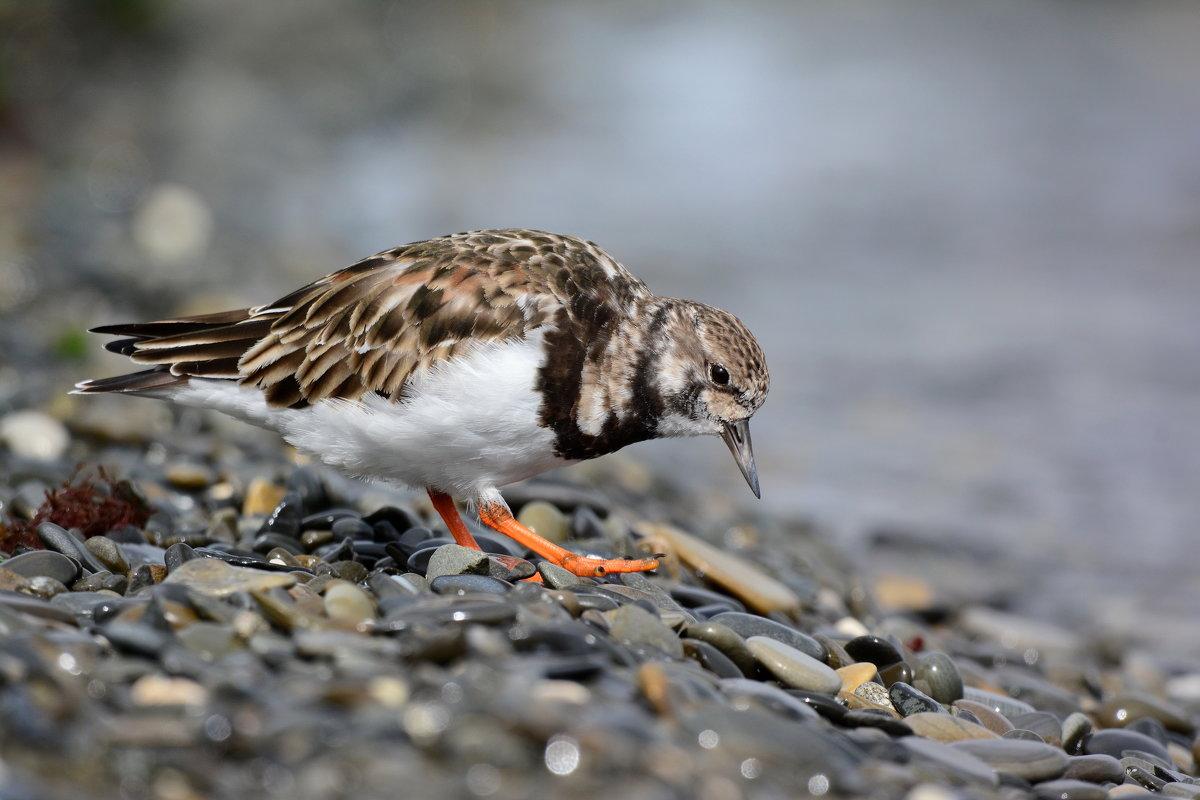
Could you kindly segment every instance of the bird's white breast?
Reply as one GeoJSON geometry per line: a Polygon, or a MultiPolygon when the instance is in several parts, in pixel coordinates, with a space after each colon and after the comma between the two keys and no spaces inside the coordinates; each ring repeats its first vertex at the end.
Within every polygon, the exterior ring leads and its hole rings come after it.
{"type": "Polygon", "coordinates": [[[413,375],[400,402],[392,402],[371,392],[358,401],[327,400],[303,409],[270,409],[259,390],[226,381],[194,379],[169,397],[180,404],[213,408],[278,432],[295,447],[352,474],[396,481],[415,487],[431,486],[461,497],[474,498],[489,489],[521,480],[568,463],[553,454],[553,433],[538,424],[541,395],[534,389],[542,354],[541,335],[535,334],[516,342],[479,344],[467,352],[413,375]]]}

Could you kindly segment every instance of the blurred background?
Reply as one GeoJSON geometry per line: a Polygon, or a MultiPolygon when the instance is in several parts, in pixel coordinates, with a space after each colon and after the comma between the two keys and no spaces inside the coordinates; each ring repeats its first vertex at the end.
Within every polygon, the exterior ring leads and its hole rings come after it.
{"type": "MultiPolygon", "coordinates": [[[[1193,2],[882,0],[743,2],[411,2],[64,1],[0,3],[0,414],[53,406],[73,381],[124,369],[82,331],[93,324],[263,303],[341,265],[399,243],[470,228],[525,225],[594,238],[662,294],[692,297],[733,310],[758,334],[770,361],[774,387],[754,429],[767,507],[817,518],[850,539],[898,529],[1061,559],[1070,568],[1054,577],[1065,593],[1125,585],[1189,609],[1200,588],[1191,562],[1200,528],[1200,91],[1200,6],[1193,2]]],[[[701,486],[750,498],[721,444],[716,440],[641,444],[632,453],[701,486]]]]}

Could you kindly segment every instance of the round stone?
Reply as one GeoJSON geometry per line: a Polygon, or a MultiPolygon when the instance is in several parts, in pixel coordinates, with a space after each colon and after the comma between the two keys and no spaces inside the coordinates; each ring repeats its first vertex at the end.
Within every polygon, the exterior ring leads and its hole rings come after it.
{"type": "Polygon", "coordinates": [[[901,661],[878,670],[879,677],[883,680],[885,686],[889,687],[897,682],[912,683],[914,679],[914,672],[911,666],[907,662],[901,661]]]}
{"type": "Polygon", "coordinates": [[[506,594],[512,589],[512,585],[503,580],[487,575],[444,575],[434,578],[430,583],[432,591],[437,594],[450,595],[462,595],[475,593],[494,594],[506,594]]]}
{"type": "Polygon", "coordinates": [[[1019,778],[1034,783],[1058,778],[1066,771],[1068,758],[1061,750],[1041,742],[998,738],[983,740],[958,741],[953,747],[964,750],[992,766],[997,772],[1019,778]]]}
{"type": "Polygon", "coordinates": [[[130,566],[117,543],[105,536],[95,536],[86,540],[84,544],[88,551],[100,561],[107,569],[115,574],[125,574],[129,572],[130,566]]]}
{"type": "Polygon", "coordinates": [[[683,638],[682,643],[685,655],[695,661],[703,667],[721,678],[744,678],[744,675],[737,665],[714,646],[702,640],[687,638],[683,638]]]}
{"type": "Polygon", "coordinates": [[[981,726],[942,712],[919,712],[910,715],[904,720],[916,735],[942,742],[951,742],[980,739],[994,739],[998,738],[995,734],[981,726]]]}
{"type": "Polygon", "coordinates": [[[1159,758],[1168,763],[1172,763],[1169,753],[1160,743],[1147,735],[1130,730],[1120,729],[1105,729],[1096,731],[1083,739],[1081,744],[1082,754],[1105,754],[1118,758],[1122,757],[1125,750],[1140,750],[1159,758]]]}
{"type": "Polygon", "coordinates": [[[354,626],[373,619],[375,615],[374,604],[369,596],[357,586],[346,581],[334,579],[327,584],[323,597],[323,604],[326,615],[333,620],[354,626]]]}
{"type": "Polygon", "coordinates": [[[1124,778],[1124,769],[1119,761],[1110,755],[1096,754],[1097,755],[1070,756],[1064,778],[1084,781],[1100,784],[1108,782],[1115,783],[1121,782],[1124,778]]]}
{"type": "Polygon", "coordinates": [[[654,614],[635,604],[629,604],[604,613],[612,638],[622,643],[648,645],[677,657],[683,657],[683,648],[678,637],[654,614]]]}
{"type": "Polygon", "coordinates": [[[853,693],[860,685],[873,679],[877,673],[875,665],[868,662],[851,664],[836,670],[842,681],[842,691],[853,693]]]}
{"type": "Polygon", "coordinates": [[[1144,692],[1130,692],[1112,697],[1104,701],[1094,712],[1097,719],[1105,727],[1124,727],[1138,719],[1147,718],[1155,719],[1169,730],[1189,736],[1195,732],[1195,727],[1183,711],[1168,703],[1144,692]]]}
{"type": "Polygon", "coordinates": [[[455,544],[447,544],[439,547],[431,556],[425,575],[426,579],[431,581],[442,575],[480,574],[485,576],[488,571],[488,556],[481,551],[472,549],[455,544]]]}
{"type": "Polygon", "coordinates": [[[1068,753],[1073,754],[1078,752],[1083,741],[1093,730],[1092,720],[1081,712],[1074,712],[1066,717],[1062,724],[1061,740],[1063,749],[1068,753]]]}
{"type": "Polygon", "coordinates": [[[1010,719],[1021,714],[1032,712],[1036,710],[1033,706],[1017,699],[972,687],[966,687],[963,691],[963,699],[977,702],[1010,719]]]}
{"type": "Polygon", "coordinates": [[[555,543],[561,543],[567,540],[570,526],[568,518],[556,506],[544,501],[533,501],[525,505],[517,516],[519,522],[539,535],[555,543]]]}
{"type": "Polygon", "coordinates": [[[990,707],[973,701],[959,699],[952,704],[954,709],[970,713],[981,724],[989,730],[998,735],[1002,735],[1014,727],[1010,721],[1002,715],[996,712],[990,707]]]}
{"type": "Polygon", "coordinates": [[[783,683],[794,688],[830,694],[836,694],[841,687],[841,678],[833,669],[809,655],[776,639],[765,636],[751,636],[746,641],[747,646],[758,662],[783,683]]]}
{"type": "Polygon", "coordinates": [[[923,680],[929,689],[928,694],[939,703],[950,704],[964,697],[964,685],[960,672],[952,659],[945,653],[938,651],[931,651],[918,657],[913,679],[923,680]]]}
{"type": "Polygon", "coordinates": [[[726,625],[744,638],[759,636],[770,638],[796,649],[823,663],[826,657],[826,652],[823,646],[813,638],[791,627],[767,618],[753,614],[738,612],[725,612],[712,617],[712,621],[726,625]]]}
{"type": "Polygon", "coordinates": [[[878,667],[884,667],[902,661],[902,655],[894,645],[881,637],[872,635],[864,635],[852,639],[843,646],[846,651],[857,662],[869,662],[874,664],[878,667]]]}
{"type": "Polygon", "coordinates": [[[64,584],[69,584],[75,581],[81,569],[79,563],[71,557],[58,552],[47,550],[36,550],[22,553],[0,563],[3,568],[27,578],[43,576],[52,578],[64,584]]]}
{"type": "Polygon", "coordinates": [[[65,453],[70,441],[69,433],[62,423],[50,416],[35,410],[24,410],[11,413],[0,419],[0,441],[15,455],[33,460],[44,461],[53,461],[59,458],[65,453]]]}
{"type": "Polygon", "coordinates": [[[749,677],[755,675],[757,663],[742,637],[732,629],[721,623],[710,620],[688,625],[684,632],[684,636],[706,642],[712,645],[734,662],[745,676],[749,677]]]}

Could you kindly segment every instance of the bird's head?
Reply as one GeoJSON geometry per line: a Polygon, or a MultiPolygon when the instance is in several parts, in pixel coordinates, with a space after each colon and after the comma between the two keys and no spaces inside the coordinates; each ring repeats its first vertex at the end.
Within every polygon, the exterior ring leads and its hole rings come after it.
{"type": "Polygon", "coordinates": [[[770,379],[764,354],[756,339],[741,321],[728,312],[693,301],[675,301],[665,328],[659,356],[657,381],[665,410],[658,424],[658,436],[720,435],[724,439],[756,497],[761,496],[747,421],[763,403],[769,388],[770,379]]]}

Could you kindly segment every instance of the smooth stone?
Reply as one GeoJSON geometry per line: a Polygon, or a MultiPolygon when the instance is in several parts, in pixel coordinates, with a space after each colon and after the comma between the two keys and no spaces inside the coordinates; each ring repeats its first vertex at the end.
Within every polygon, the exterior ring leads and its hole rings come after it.
{"type": "Polygon", "coordinates": [[[433,593],[445,595],[461,595],[475,593],[498,594],[502,595],[507,593],[513,588],[510,584],[497,578],[486,575],[441,575],[429,582],[433,593]]]}
{"type": "MultiPolygon", "coordinates": [[[[1155,719],[1148,717],[1142,717],[1128,724],[1127,729],[1139,732],[1149,736],[1165,746],[1169,746],[1171,739],[1171,735],[1163,725],[1162,723],[1155,719]]],[[[1187,738],[1184,734],[1175,734],[1179,736],[1187,738]]]]}
{"type": "Polygon", "coordinates": [[[915,713],[929,712],[934,713],[945,713],[940,705],[932,698],[904,682],[895,682],[887,690],[887,694],[891,701],[892,706],[903,716],[907,717],[915,713]]]}
{"type": "Polygon", "coordinates": [[[596,593],[565,589],[559,589],[558,591],[573,591],[581,614],[586,611],[591,610],[602,612],[609,611],[619,607],[619,603],[609,597],[596,593]]]}
{"type": "Polygon", "coordinates": [[[1105,754],[1118,758],[1122,757],[1127,750],[1140,750],[1159,758],[1168,763],[1172,763],[1168,750],[1152,738],[1144,734],[1125,729],[1114,728],[1096,731],[1082,739],[1082,754],[1105,754]]]}
{"type": "Polygon", "coordinates": [[[1153,792],[1160,792],[1165,786],[1167,782],[1156,775],[1153,771],[1134,765],[1126,765],[1125,769],[1126,781],[1135,783],[1153,792]]]}
{"type": "Polygon", "coordinates": [[[734,663],[746,677],[751,677],[757,672],[757,662],[747,646],[744,638],[731,628],[721,623],[710,620],[688,625],[684,631],[684,636],[704,641],[714,646],[734,663]]]}
{"type": "Polygon", "coordinates": [[[1038,800],[1108,800],[1108,791],[1104,788],[1095,784],[1072,779],[1065,778],[1040,783],[1033,787],[1033,791],[1038,800]]]}
{"type": "Polygon", "coordinates": [[[47,548],[76,559],[93,572],[108,570],[78,539],[65,529],[51,522],[43,522],[37,528],[37,534],[47,548]]]}
{"type": "Polygon", "coordinates": [[[733,677],[721,680],[721,691],[731,698],[748,697],[760,702],[768,708],[794,720],[802,721],[815,720],[820,716],[810,705],[773,685],[739,677],[733,677]]]}
{"type": "Polygon", "coordinates": [[[0,563],[0,567],[27,578],[38,576],[50,577],[64,584],[69,584],[75,581],[81,570],[80,562],[67,555],[49,550],[34,550],[19,554],[0,563]]]}
{"type": "Polygon", "coordinates": [[[1175,781],[1166,783],[1160,790],[1163,795],[1172,797],[1189,798],[1191,799],[1200,798],[1200,786],[1194,783],[1175,781]]]}
{"type": "Polygon", "coordinates": [[[225,596],[239,592],[262,591],[275,587],[289,587],[297,582],[296,576],[290,573],[265,571],[246,567],[234,566],[216,558],[198,558],[182,564],[164,579],[167,584],[182,583],[199,592],[216,596],[225,596]]]}
{"type": "Polygon", "coordinates": [[[929,689],[928,694],[939,703],[950,704],[964,697],[964,686],[961,674],[953,660],[945,653],[938,651],[931,651],[918,656],[913,678],[925,681],[929,689]]]}
{"type": "Polygon", "coordinates": [[[963,698],[986,706],[1009,719],[1018,715],[1035,711],[1034,707],[1022,701],[992,692],[971,687],[966,687],[963,692],[963,698]]]}
{"type": "Polygon", "coordinates": [[[333,620],[351,625],[358,625],[375,618],[375,607],[370,597],[357,586],[352,583],[341,580],[334,580],[327,583],[323,596],[323,604],[326,615],[333,620]]]}
{"type": "Polygon", "coordinates": [[[681,640],[684,650],[684,654],[720,678],[744,678],[744,674],[735,663],[713,645],[698,639],[684,638],[681,640]]]}
{"type": "Polygon", "coordinates": [[[486,575],[488,571],[488,556],[481,551],[472,549],[456,544],[446,544],[439,547],[432,555],[424,576],[431,582],[436,578],[443,575],[454,575],[471,574],[486,575]]]}
{"type": "Polygon", "coordinates": [[[166,549],[163,559],[168,571],[172,572],[179,568],[183,563],[199,558],[194,549],[186,543],[181,542],[177,542],[166,549]]]}
{"type": "Polygon", "coordinates": [[[93,536],[85,541],[84,545],[107,569],[115,574],[125,574],[131,569],[118,544],[105,536],[93,536]]]}
{"type": "Polygon", "coordinates": [[[54,578],[44,575],[37,575],[28,578],[28,591],[35,595],[44,599],[48,600],[60,594],[69,592],[68,587],[58,580],[54,578]]]}
{"type": "Polygon", "coordinates": [[[100,629],[103,634],[117,649],[142,655],[157,656],[171,640],[170,634],[149,626],[113,620],[100,629]]]}
{"type": "Polygon", "coordinates": [[[586,584],[581,578],[562,567],[543,560],[537,563],[538,573],[542,576],[544,584],[549,587],[557,589],[573,589],[586,584]]]}
{"type": "Polygon", "coordinates": [[[1001,735],[1013,729],[1013,725],[1007,718],[995,711],[989,706],[969,700],[959,699],[952,704],[953,708],[971,713],[983,726],[997,735],[1001,735]]]}
{"type": "Polygon", "coordinates": [[[1007,739],[997,739],[960,741],[953,745],[957,749],[964,750],[987,763],[1000,773],[1011,775],[1033,783],[1059,778],[1067,769],[1068,757],[1059,749],[1041,742],[1007,739]]]}
{"type": "Polygon", "coordinates": [[[835,670],[838,674],[842,681],[841,690],[853,693],[860,685],[872,680],[877,675],[877,670],[874,664],[868,663],[855,663],[835,670]]]}
{"type": "Polygon", "coordinates": [[[641,532],[651,539],[662,539],[684,563],[701,574],[708,581],[721,587],[736,597],[748,607],[765,614],[775,611],[791,611],[800,608],[801,598],[785,585],[766,574],[761,568],[734,554],[718,548],[692,535],[666,524],[640,525],[641,532]]]}
{"type": "Polygon", "coordinates": [[[1062,724],[1061,738],[1063,749],[1070,754],[1074,754],[1078,752],[1082,742],[1093,730],[1093,724],[1090,718],[1081,712],[1074,712],[1066,717],[1062,724]]]}
{"type": "Polygon", "coordinates": [[[311,552],[322,546],[333,542],[335,537],[333,531],[329,529],[313,529],[305,530],[300,536],[300,541],[301,545],[306,551],[311,552]]]}
{"type": "Polygon", "coordinates": [[[738,612],[726,612],[713,617],[711,621],[720,623],[732,629],[744,638],[762,636],[773,639],[800,651],[812,658],[824,663],[826,655],[825,648],[813,638],[787,625],[753,614],[738,612]]]}
{"type": "Polygon", "coordinates": [[[331,528],[334,538],[340,539],[347,537],[356,540],[370,540],[374,538],[375,532],[373,526],[361,519],[354,517],[343,517],[333,522],[331,528]]]}
{"type": "Polygon", "coordinates": [[[1026,741],[1031,741],[1045,743],[1045,740],[1038,734],[1029,730],[1019,728],[1015,728],[1003,734],[1001,738],[1008,739],[1026,741]]]}
{"type": "Polygon", "coordinates": [[[828,694],[836,694],[841,687],[841,678],[834,670],[803,651],[768,636],[755,635],[747,638],[746,645],[759,663],[783,683],[794,688],[828,694]]]}
{"type": "Polygon", "coordinates": [[[942,712],[919,712],[904,718],[905,722],[917,736],[942,742],[955,742],[960,741],[998,739],[998,736],[984,727],[942,712]]]}
{"type": "Polygon", "coordinates": [[[1015,728],[1028,731],[1038,735],[1044,742],[1058,747],[1062,747],[1062,724],[1056,716],[1048,712],[1036,711],[1016,716],[1010,720],[1015,728]]]}
{"type": "Polygon", "coordinates": [[[1124,770],[1119,760],[1109,755],[1101,754],[1092,755],[1072,756],[1068,758],[1068,765],[1063,777],[1094,783],[1118,783],[1124,779],[1124,770]]]}
{"type": "Polygon", "coordinates": [[[164,475],[167,482],[174,487],[187,491],[194,491],[203,489],[215,482],[216,477],[212,470],[202,464],[191,462],[174,462],[165,466],[164,475]]]}
{"type": "MultiPolygon", "coordinates": [[[[10,590],[0,591],[0,608],[16,611],[43,619],[49,619],[74,625],[76,621],[75,615],[66,609],[35,595],[27,593],[31,588],[26,583],[26,591],[20,593],[10,590]]],[[[7,615],[2,615],[0,619],[0,626],[9,629],[5,632],[12,632],[19,625],[7,615]]]]}
{"type": "Polygon", "coordinates": [[[879,667],[885,667],[903,660],[902,655],[893,644],[880,637],[872,635],[863,635],[850,640],[843,645],[847,653],[858,662],[867,662],[872,663],[879,667]]]}
{"type": "Polygon", "coordinates": [[[520,581],[533,576],[537,571],[536,567],[529,561],[511,556],[499,554],[489,554],[488,559],[488,575],[499,580],[510,582],[520,581]]]}
{"type": "Polygon", "coordinates": [[[913,737],[913,731],[900,719],[894,713],[885,713],[876,709],[848,709],[842,718],[837,721],[837,725],[858,729],[873,729],[889,737],[913,737]]]}
{"type": "Polygon", "coordinates": [[[254,552],[264,554],[273,549],[280,548],[294,555],[300,554],[304,552],[303,548],[296,539],[281,533],[271,532],[266,532],[256,536],[251,547],[254,552]]]}
{"type": "Polygon", "coordinates": [[[915,674],[913,669],[907,662],[901,661],[878,670],[879,677],[883,682],[885,686],[890,688],[894,683],[899,682],[907,683],[911,685],[914,679],[915,674]]]}
{"type": "MultiPolygon", "coordinates": [[[[982,760],[964,751],[938,741],[923,737],[919,735],[898,739],[899,743],[920,760],[931,762],[958,777],[967,781],[993,787],[999,787],[999,775],[992,767],[982,760]]],[[[911,717],[904,722],[911,725],[911,717]]]]}
{"type": "Polygon", "coordinates": [[[567,516],[555,506],[545,501],[535,500],[524,505],[517,517],[518,521],[539,535],[557,544],[561,544],[568,539],[570,526],[567,516]]]}
{"type": "Polygon", "coordinates": [[[244,498],[242,512],[243,516],[264,516],[270,514],[284,498],[286,491],[284,487],[262,478],[256,478],[249,484],[244,498]]]}
{"type": "MultiPolygon", "coordinates": [[[[825,694],[795,689],[785,689],[787,693],[814,709],[819,715],[836,723],[847,715],[847,708],[833,697],[825,694]]],[[[905,727],[906,734],[911,735],[911,730],[905,727]]]]}
{"type": "Polygon", "coordinates": [[[409,509],[392,505],[384,505],[363,517],[364,521],[373,526],[381,522],[388,522],[398,531],[403,533],[420,525],[419,518],[409,509]]]}
{"type": "Polygon", "coordinates": [[[71,437],[66,427],[58,420],[40,411],[28,409],[11,412],[0,419],[0,440],[16,457],[45,462],[52,462],[62,457],[70,444],[71,437]]]}
{"type": "Polygon", "coordinates": [[[825,661],[830,666],[836,670],[853,665],[855,662],[844,649],[840,642],[819,632],[814,632],[813,637],[825,648],[827,655],[825,661]]]}
{"type": "Polygon", "coordinates": [[[680,584],[669,587],[668,591],[671,597],[684,606],[691,609],[716,604],[725,604],[730,606],[729,611],[745,611],[745,607],[738,601],[723,594],[700,587],[680,584]]]}
{"type": "Polygon", "coordinates": [[[679,658],[683,657],[683,647],[678,637],[654,614],[635,604],[631,604],[603,613],[609,627],[609,634],[613,639],[626,644],[646,644],[679,658]]]}
{"type": "Polygon", "coordinates": [[[1094,714],[1103,727],[1123,727],[1141,718],[1152,718],[1161,723],[1166,729],[1189,736],[1195,733],[1195,726],[1182,710],[1151,695],[1141,692],[1130,692],[1111,697],[1103,702],[1095,709],[1094,714]]]}
{"type": "Polygon", "coordinates": [[[120,594],[124,594],[129,584],[128,578],[123,575],[115,575],[105,570],[101,570],[84,576],[74,582],[71,586],[72,591],[79,592],[91,592],[107,590],[120,594]]]}

